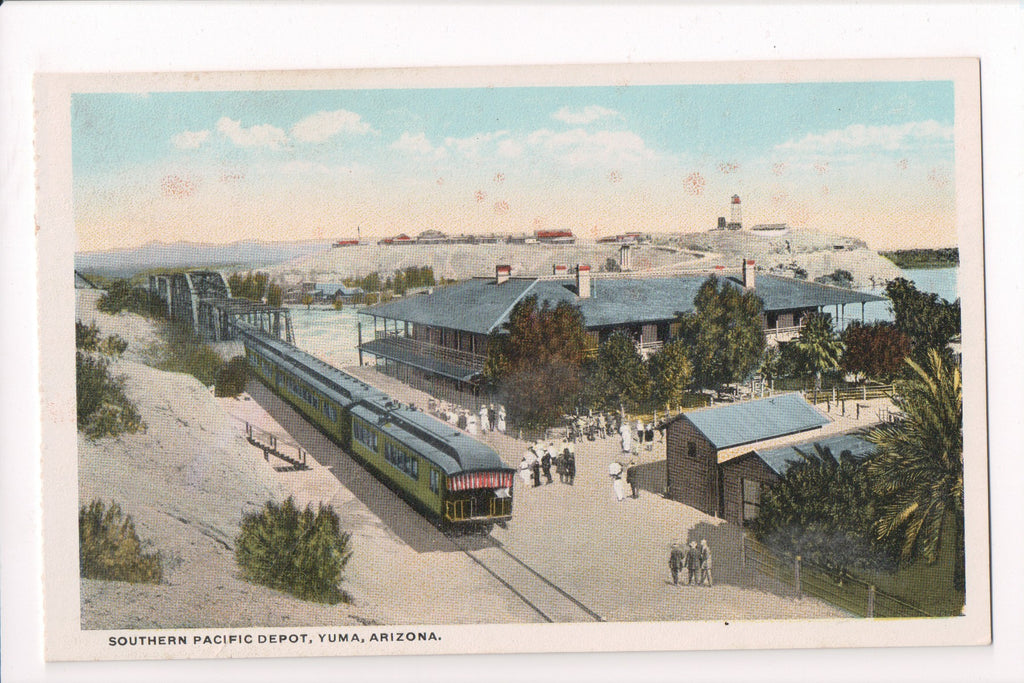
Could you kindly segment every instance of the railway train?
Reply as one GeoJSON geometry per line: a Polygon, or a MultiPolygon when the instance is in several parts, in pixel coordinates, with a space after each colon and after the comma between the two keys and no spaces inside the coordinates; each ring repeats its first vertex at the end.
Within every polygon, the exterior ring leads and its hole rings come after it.
{"type": "Polygon", "coordinates": [[[512,516],[512,495],[515,471],[503,462],[495,451],[451,426],[411,406],[401,404],[384,393],[288,343],[271,336],[243,321],[233,323],[244,345],[247,361],[253,374],[327,436],[362,463],[415,508],[443,528],[488,531],[496,524],[504,526],[512,516]]]}

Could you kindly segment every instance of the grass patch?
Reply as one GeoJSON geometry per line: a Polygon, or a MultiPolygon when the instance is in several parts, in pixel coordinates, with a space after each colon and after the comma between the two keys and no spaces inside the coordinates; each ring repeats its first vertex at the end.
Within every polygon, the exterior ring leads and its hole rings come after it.
{"type": "Polygon", "coordinates": [[[108,509],[101,500],[94,500],[89,504],[81,507],[79,515],[80,571],[82,577],[92,579],[123,581],[134,583],[159,583],[162,577],[162,570],[160,553],[144,553],[131,516],[123,514],[119,505],[112,502],[108,509]]]}
{"type": "Polygon", "coordinates": [[[222,358],[185,325],[180,323],[170,323],[162,328],[161,334],[165,343],[160,357],[154,366],[162,370],[190,374],[206,386],[215,385],[224,363],[222,358]]]}
{"type": "Polygon", "coordinates": [[[331,506],[320,506],[318,511],[314,512],[311,505],[300,511],[290,496],[282,505],[269,501],[260,512],[245,515],[236,545],[236,558],[245,580],[289,593],[303,600],[331,604],[347,601],[346,596],[339,588],[344,569],[351,556],[349,534],[341,531],[338,517],[331,506]]]}
{"type": "Polygon", "coordinates": [[[959,255],[958,248],[941,248],[937,249],[917,249],[885,251],[879,253],[891,261],[901,269],[917,269],[957,267],[959,263],[959,255]]]}

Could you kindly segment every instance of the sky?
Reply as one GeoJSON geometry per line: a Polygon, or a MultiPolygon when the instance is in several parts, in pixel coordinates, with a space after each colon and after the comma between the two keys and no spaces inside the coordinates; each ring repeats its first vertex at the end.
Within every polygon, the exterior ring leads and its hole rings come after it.
{"type": "Polygon", "coordinates": [[[954,122],[952,81],[913,82],[826,83],[213,92],[77,93],[71,98],[73,198],[79,252],[138,246],[154,240],[224,243],[240,240],[334,239],[359,235],[365,240],[432,229],[450,233],[524,232],[565,227],[584,239],[626,232],[690,232],[714,228],[718,216],[728,216],[731,195],[740,195],[744,226],[780,222],[860,237],[876,249],[955,245],[954,122]]]}

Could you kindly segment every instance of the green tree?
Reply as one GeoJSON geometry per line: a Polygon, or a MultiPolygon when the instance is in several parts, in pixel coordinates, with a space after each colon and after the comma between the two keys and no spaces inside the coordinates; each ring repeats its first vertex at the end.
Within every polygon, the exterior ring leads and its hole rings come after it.
{"type": "Polygon", "coordinates": [[[644,360],[641,356],[632,337],[627,332],[617,331],[599,346],[597,360],[591,384],[596,394],[594,398],[599,407],[616,409],[623,405],[633,409],[644,405],[650,397],[652,385],[650,372],[644,360]]]}
{"type": "Polygon", "coordinates": [[[761,300],[751,291],[745,291],[727,281],[711,276],[700,288],[694,302],[695,310],[680,317],[681,335],[690,348],[695,385],[705,388],[717,388],[732,382],[743,381],[758,367],[765,347],[765,339],[762,317],[763,310],[761,300]]]}
{"type": "Polygon", "coordinates": [[[961,330],[961,315],[959,299],[951,304],[940,298],[937,294],[921,292],[910,282],[903,278],[896,278],[886,285],[886,295],[890,300],[896,328],[910,338],[914,356],[919,364],[926,361],[928,349],[945,349],[948,344],[961,330]]]}
{"type": "Polygon", "coordinates": [[[650,358],[648,362],[651,377],[653,398],[658,404],[683,405],[686,390],[692,381],[693,373],[693,367],[688,358],[688,349],[686,343],[680,339],[667,343],[654,354],[650,358]]]}
{"type": "Polygon", "coordinates": [[[904,361],[911,351],[910,338],[890,323],[883,322],[864,325],[856,321],[845,329],[842,335],[844,350],[842,360],[842,367],[845,372],[887,382],[892,381],[906,366],[904,361]]]}
{"type": "Polygon", "coordinates": [[[245,390],[246,383],[248,376],[248,362],[244,356],[236,356],[222,365],[218,373],[215,385],[215,396],[222,397],[232,397],[237,396],[245,390]]]}
{"type": "Polygon", "coordinates": [[[313,298],[312,295],[308,293],[304,293],[301,298],[301,303],[307,306],[308,310],[313,302],[313,298]]]}
{"type": "Polygon", "coordinates": [[[792,342],[794,348],[798,350],[802,358],[804,369],[815,377],[815,390],[820,390],[822,374],[838,370],[843,351],[842,341],[836,336],[832,326],[831,317],[816,313],[806,317],[798,338],[792,342]]]}
{"type": "Polygon", "coordinates": [[[282,307],[283,293],[281,286],[274,283],[268,283],[266,292],[267,304],[274,307],[282,307]]]}
{"type": "Polygon", "coordinates": [[[877,501],[863,465],[845,451],[837,457],[828,449],[816,444],[813,452],[799,452],[803,459],[789,467],[782,479],[763,494],[757,516],[751,523],[751,528],[757,538],[775,551],[795,555],[824,569],[839,583],[848,577],[852,568],[887,570],[895,567],[899,553],[894,548],[876,541],[872,526],[877,514],[877,501]]]}
{"type": "Polygon", "coordinates": [[[875,527],[879,539],[899,539],[903,560],[921,559],[934,564],[943,543],[952,543],[954,551],[954,585],[959,590],[964,590],[963,432],[961,368],[934,349],[927,353],[927,364],[923,367],[910,358],[906,361],[914,374],[911,378],[898,384],[894,403],[903,416],[901,420],[873,428],[867,438],[879,447],[879,453],[867,466],[874,488],[883,501],[875,527]]]}
{"type": "Polygon", "coordinates": [[[587,353],[589,341],[579,308],[562,301],[553,308],[546,303],[539,305],[536,296],[531,296],[517,303],[511,312],[503,333],[491,334],[483,376],[502,395],[511,422],[530,428],[552,425],[575,404],[582,387],[581,368],[587,353]]]}

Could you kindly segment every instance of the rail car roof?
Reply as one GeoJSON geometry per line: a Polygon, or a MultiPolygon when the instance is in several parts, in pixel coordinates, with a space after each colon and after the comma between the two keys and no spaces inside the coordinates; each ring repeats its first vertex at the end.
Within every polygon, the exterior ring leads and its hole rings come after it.
{"type": "Polygon", "coordinates": [[[246,324],[245,335],[257,344],[269,348],[279,357],[278,362],[322,393],[350,409],[352,413],[376,426],[398,442],[406,445],[437,465],[448,475],[465,472],[502,470],[509,469],[493,449],[445,423],[427,414],[396,402],[387,394],[287,343],[268,336],[246,324]],[[389,416],[392,420],[382,423],[380,417],[389,416]],[[347,394],[347,400],[338,400],[347,394]]]}
{"type": "Polygon", "coordinates": [[[326,393],[339,390],[348,399],[342,403],[349,403],[367,398],[385,401],[391,400],[385,393],[296,347],[280,340],[262,334],[254,329],[243,330],[257,343],[269,348],[282,358],[281,362],[287,365],[290,369],[308,374],[312,369],[322,377],[320,384],[327,384],[322,390],[326,393]]]}
{"type": "Polygon", "coordinates": [[[457,429],[426,414],[406,406],[386,410],[381,406],[372,406],[365,403],[354,406],[351,410],[352,414],[366,421],[396,441],[407,446],[441,468],[446,475],[477,471],[511,470],[493,449],[471,438],[457,429]],[[440,440],[447,448],[442,448],[430,441],[440,440]]]}

